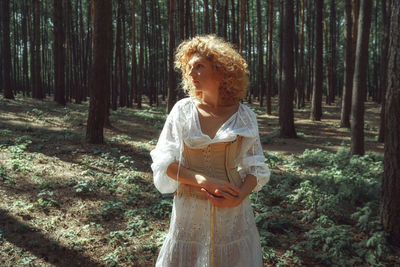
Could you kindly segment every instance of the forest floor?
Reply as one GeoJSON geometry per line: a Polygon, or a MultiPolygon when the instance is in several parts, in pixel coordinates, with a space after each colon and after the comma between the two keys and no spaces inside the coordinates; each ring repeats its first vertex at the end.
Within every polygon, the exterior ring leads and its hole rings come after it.
{"type": "MultiPolygon", "coordinates": [[[[168,230],[172,196],[159,194],[152,182],[150,151],[154,148],[166,117],[164,109],[146,106],[141,110],[134,108],[121,108],[110,113],[112,127],[105,129],[105,145],[90,145],[85,142],[85,137],[88,103],[57,106],[50,98],[41,101],[19,96],[14,100],[6,100],[0,97],[0,227],[0,266],[152,266],[168,230]]],[[[341,109],[336,105],[324,105],[322,122],[309,121],[309,108],[295,110],[295,124],[299,138],[291,139],[279,138],[279,126],[276,108],[271,116],[265,115],[265,109],[250,105],[257,115],[264,151],[272,172],[271,182],[256,196],[251,196],[261,237],[265,266],[324,266],[328,265],[349,266],[400,266],[400,250],[387,245],[380,227],[378,213],[383,155],[383,145],[376,142],[379,128],[380,105],[367,101],[365,119],[365,142],[366,156],[350,160],[348,154],[350,143],[350,131],[339,127],[341,109]]]]}

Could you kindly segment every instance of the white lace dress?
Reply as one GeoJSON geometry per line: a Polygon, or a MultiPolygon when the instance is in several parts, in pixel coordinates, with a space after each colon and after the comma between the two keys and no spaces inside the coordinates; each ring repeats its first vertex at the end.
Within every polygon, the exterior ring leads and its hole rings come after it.
{"type": "MultiPolygon", "coordinates": [[[[202,266],[262,266],[262,257],[259,236],[254,220],[253,212],[248,196],[239,206],[232,208],[215,208],[214,220],[210,229],[210,222],[211,206],[209,201],[191,197],[184,197],[177,194],[174,198],[169,232],[160,251],[157,261],[155,266],[202,266]]],[[[194,149],[202,149],[224,142],[233,142],[241,135],[240,149],[235,157],[234,163],[242,180],[248,173],[257,177],[257,185],[254,190],[258,192],[269,179],[270,171],[266,165],[259,137],[256,116],[246,105],[240,104],[237,112],[230,117],[220,128],[213,139],[202,133],[195,103],[191,98],[185,98],[176,103],[167,119],[155,149],[151,153],[155,187],[162,193],[176,193],[179,183],[166,175],[166,169],[173,161],[180,162],[181,166],[186,166],[185,159],[182,155],[185,146],[194,149]]]]}

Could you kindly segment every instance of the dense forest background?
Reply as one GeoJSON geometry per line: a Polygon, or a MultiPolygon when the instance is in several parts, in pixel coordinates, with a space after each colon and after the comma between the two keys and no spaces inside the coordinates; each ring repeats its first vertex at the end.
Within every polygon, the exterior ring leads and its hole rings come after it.
{"type": "MultiPolygon", "coordinates": [[[[214,33],[235,44],[249,63],[251,85],[249,89],[248,100],[262,96],[260,106],[264,105],[266,82],[271,72],[272,79],[268,85],[271,96],[278,94],[280,59],[280,49],[282,6],[279,1],[239,1],[235,0],[191,1],[113,1],[112,16],[112,108],[140,103],[140,94],[144,94],[150,103],[157,105],[166,97],[168,89],[168,61],[169,45],[172,52],[181,41],[199,34],[214,33]],[[169,18],[174,33],[169,44],[169,18]],[[167,5],[173,5],[169,15],[167,5]]],[[[89,95],[91,68],[93,61],[93,21],[91,1],[84,0],[74,1],[52,1],[14,1],[2,4],[2,12],[8,11],[9,17],[2,13],[2,26],[1,51],[3,60],[10,53],[10,79],[12,92],[39,98],[54,95],[56,88],[55,69],[57,45],[61,44],[64,51],[62,57],[65,85],[65,98],[67,102],[74,101],[78,103],[86,100],[89,95]],[[36,93],[34,80],[37,67],[39,88],[36,93]],[[6,42],[10,44],[10,52],[4,47],[6,42]]],[[[345,1],[324,0],[322,14],[323,36],[323,65],[322,78],[324,95],[329,96],[326,101],[330,103],[338,103],[342,94],[344,82],[345,40],[345,23],[353,24],[352,40],[355,45],[357,25],[357,17],[351,18],[352,22],[346,22],[345,13],[345,1]]],[[[304,91],[304,99],[300,91],[298,106],[303,106],[305,100],[310,101],[313,83],[312,77],[315,46],[315,19],[317,7],[313,1],[293,1],[294,21],[294,64],[295,76],[304,91]]],[[[381,103],[383,94],[379,75],[381,66],[388,60],[384,59],[388,44],[387,39],[388,23],[388,1],[372,1],[368,55],[366,86],[367,98],[381,103]]],[[[352,16],[357,16],[357,10],[353,10],[352,16]]],[[[0,79],[5,79],[3,71],[0,79]]]]}
{"type": "Polygon", "coordinates": [[[69,262],[62,254],[75,258],[74,263],[90,266],[148,265],[153,263],[167,227],[172,196],[162,196],[152,188],[148,153],[154,145],[166,116],[176,101],[184,96],[180,86],[180,74],[173,69],[174,51],[181,41],[202,34],[214,34],[232,42],[249,64],[250,85],[244,102],[254,110],[260,120],[261,139],[265,149],[282,145],[294,155],[264,152],[273,172],[271,182],[259,195],[260,199],[253,205],[261,237],[265,263],[271,265],[371,265],[400,264],[400,197],[400,79],[399,2],[392,0],[371,1],[367,0],[139,0],[14,1],[0,0],[0,89],[2,93],[0,125],[0,188],[7,197],[0,209],[0,245],[0,260],[6,265],[69,262]],[[337,128],[343,143],[335,148],[308,150],[318,140],[332,138],[320,130],[323,123],[325,128],[337,128]],[[68,200],[76,199],[83,209],[78,212],[68,200]],[[66,217],[74,221],[71,227],[58,222],[66,217]],[[306,131],[300,122],[310,121],[306,131]],[[69,173],[60,175],[67,168],[69,173]]]}

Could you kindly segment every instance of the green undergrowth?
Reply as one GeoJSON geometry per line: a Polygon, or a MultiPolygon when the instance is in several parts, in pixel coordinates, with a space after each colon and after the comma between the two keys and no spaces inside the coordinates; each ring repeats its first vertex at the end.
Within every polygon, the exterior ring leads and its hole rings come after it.
{"type": "Polygon", "coordinates": [[[256,214],[256,221],[260,232],[264,258],[266,262],[277,266],[308,265],[312,263],[319,266],[352,266],[357,265],[384,266],[391,250],[385,239],[379,216],[379,204],[381,192],[381,179],[383,172],[383,155],[370,153],[363,156],[350,156],[348,151],[343,145],[336,154],[319,149],[306,150],[300,155],[295,155],[285,158],[276,153],[265,153],[266,160],[272,170],[271,180],[258,195],[257,201],[253,204],[256,214]],[[277,250],[284,254],[277,254],[277,250]]]}
{"type": "MultiPolygon", "coordinates": [[[[69,152],[80,159],[74,167],[81,171],[79,175],[60,181],[50,178],[58,171],[50,172],[60,161],[59,157],[65,154],[61,142],[58,151],[51,157],[47,157],[35,148],[40,144],[46,147],[46,142],[29,135],[15,137],[7,131],[1,130],[1,134],[3,142],[0,148],[0,152],[7,155],[6,160],[0,163],[0,181],[5,187],[17,189],[25,183],[20,177],[32,177],[29,181],[33,184],[32,197],[28,200],[21,200],[15,203],[13,207],[20,214],[35,214],[43,217],[36,220],[32,229],[47,232],[40,227],[56,228],[59,220],[49,221],[45,214],[55,213],[62,216],[58,210],[71,206],[65,200],[59,199],[61,194],[70,194],[74,199],[79,198],[85,201],[103,196],[104,200],[98,202],[97,206],[81,211],[83,216],[78,219],[87,223],[82,231],[63,229],[61,233],[62,240],[66,247],[80,252],[88,250],[89,241],[104,240],[107,253],[100,259],[106,266],[125,266],[146,265],[154,260],[165,235],[165,231],[154,227],[155,224],[167,225],[172,209],[172,195],[163,196],[155,188],[151,181],[144,178],[149,170],[150,162],[148,151],[155,144],[151,142],[147,143],[133,142],[126,136],[109,138],[110,144],[102,146],[91,146],[84,150],[80,147],[69,152]],[[133,149],[138,149],[139,157],[129,153],[125,153],[118,147],[127,140],[133,149]],[[146,172],[139,170],[136,165],[137,161],[148,166],[146,172]],[[46,162],[47,169],[40,171],[37,165],[38,161],[46,162]],[[105,226],[110,225],[117,225],[118,231],[105,226]],[[148,152],[145,157],[143,151],[148,152]]],[[[28,234],[33,231],[22,225],[17,227],[9,235],[28,234]]],[[[36,256],[30,256],[29,262],[33,264],[39,260],[36,256]]],[[[0,232],[0,243],[7,233],[0,232]]],[[[26,261],[13,261],[18,264],[26,261]]]]}
{"type": "MultiPolygon", "coordinates": [[[[54,248],[61,247],[82,253],[106,266],[152,266],[167,232],[171,213],[173,195],[161,195],[153,185],[150,166],[151,160],[149,153],[155,145],[166,116],[161,108],[147,107],[142,110],[123,108],[111,112],[110,122],[121,129],[135,122],[139,125],[128,129],[157,128],[155,132],[138,139],[131,131],[108,131],[105,145],[90,145],[85,143],[83,125],[87,116],[87,106],[71,105],[67,107],[55,107],[48,103],[41,104],[12,101],[5,101],[0,98],[0,105],[20,109],[11,120],[0,120],[0,187],[8,194],[3,199],[3,209],[21,222],[11,229],[0,228],[0,258],[6,260],[5,266],[46,266],[44,258],[50,256],[54,248]],[[7,241],[16,237],[21,238],[27,243],[23,250],[7,241]],[[40,233],[51,241],[44,244],[30,236],[31,232],[40,233]],[[44,249],[35,254],[30,252],[30,248],[40,246],[44,249]],[[14,123],[20,115],[22,123],[14,123]]],[[[392,252],[385,240],[378,214],[382,172],[383,156],[379,154],[351,157],[344,145],[336,154],[319,149],[307,150],[302,154],[285,157],[278,153],[265,153],[266,161],[272,172],[270,182],[257,194],[251,194],[256,222],[260,233],[264,262],[270,266],[384,266],[392,263],[389,259],[392,252]]],[[[261,141],[267,145],[278,140],[279,132],[276,128],[270,135],[261,136],[261,141]]],[[[265,110],[255,107],[256,114],[264,114],[265,110]]]]}
{"type": "Polygon", "coordinates": [[[164,111],[160,108],[152,107],[147,107],[143,109],[135,112],[133,114],[134,118],[135,117],[143,119],[147,122],[151,123],[153,128],[162,129],[167,116],[164,111]]]}

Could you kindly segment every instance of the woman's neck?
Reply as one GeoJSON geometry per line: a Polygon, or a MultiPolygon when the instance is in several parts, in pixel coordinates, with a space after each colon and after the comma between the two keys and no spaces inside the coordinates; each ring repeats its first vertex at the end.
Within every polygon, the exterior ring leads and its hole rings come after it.
{"type": "Polygon", "coordinates": [[[217,107],[221,106],[221,104],[219,99],[219,95],[217,94],[206,94],[203,92],[202,96],[201,94],[200,102],[204,104],[213,108],[217,108],[217,107]]]}

